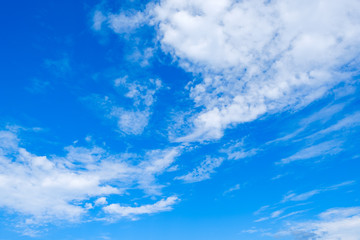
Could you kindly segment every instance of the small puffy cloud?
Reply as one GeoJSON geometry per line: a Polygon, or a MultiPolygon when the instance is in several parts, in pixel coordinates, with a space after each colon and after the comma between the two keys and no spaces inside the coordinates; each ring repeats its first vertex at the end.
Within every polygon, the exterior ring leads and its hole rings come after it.
{"type": "Polygon", "coordinates": [[[108,203],[106,199],[106,197],[101,197],[99,198],[94,202],[95,206],[104,205],[106,205],[108,203]]]}

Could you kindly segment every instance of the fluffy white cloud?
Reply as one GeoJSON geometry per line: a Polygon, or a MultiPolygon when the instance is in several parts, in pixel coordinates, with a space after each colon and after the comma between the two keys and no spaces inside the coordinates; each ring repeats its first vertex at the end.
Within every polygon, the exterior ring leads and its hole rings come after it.
{"type": "Polygon", "coordinates": [[[156,176],[161,174],[169,168],[181,150],[177,148],[150,151],[143,156],[132,156],[139,158],[139,163],[135,165],[128,161],[126,155],[112,155],[99,147],[87,148],[70,146],[66,148],[67,153],[64,157],[56,156],[38,156],[31,153],[19,145],[19,140],[14,133],[7,131],[0,131],[0,188],[2,195],[0,199],[0,207],[4,207],[29,217],[28,223],[35,224],[57,220],[78,221],[93,205],[89,202],[93,198],[99,198],[94,202],[95,206],[107,203],[105,196],[114,194],[121,195],[128,189],[139,188],[147,194],[160,194],[162,186],[157,183],[156,176]]]}
{"type": "MultiPolygon", "coordinates": [[[[150,3],[144,12],[125,12],[118,14],[107,14],[109,26],[116,32],[123,32],[116,29],[123,29],[122,24],[118,28],[116,23],[123,23],[132,28],[145,23],[154,25],[157,32],[157,38],[163,51],[171,54],[185,70],[196,73],[203,78],[201,82],[190,84],[190,96],[198,106],[204,107],[202,111],[192,118],[193,127],[191,133],[177,139],[179,141],[198,141],[222,137],[224,129],[240,123],[251,121],[266,113],[276,112],[292,107],[301,107],[321,97],[332,87],[342,81],[350,79],[358,69],[360,47],[360,18],[359,14],[360,6],[358,0],[346,0],[341,2],[334,0],[327,1],[323,0],[289,1],[276,0],[272,1],[198,0],[162,0],[156,3],[150,3]]],[[[94,15],[98,18],[99,12],[94,15]]]]}
{"type": "Polygon", "coordinates": [[[137,27],[144,23],[154,25],[157,32],[157,38],[163,51],[170,54],[185,70],[199,74],[204,79],[199,83],[190,85],[190,96],[197,106],[203,107],[202,111],[191,119],[193,124],[191,133],[177,139],[179,142],[208,140],[222,137],[224,129],[240,123],[251,121],[266,113],[278,112],[288,108],[301,107],[321,97],[332,87],[342,81],[350,79],[358,69],[360,46],[360,4],[357,0],[327,0],[285,1],[281,0],[267,1],[257,0],[253,1],[217,0],[162,0],[156,3],[150,3],[145,11],[133,13],[108,14],[108,24],[116,33],[122,33],[125,29],[137,27]]]}
{"type": "Polygon", "coordinates": [[[96,206],[100,205],[104,205],[108,203],[105,197],[101,197],[97,199],[94,203],[96,206]]]}
{"type": "Polygon", "coordinates": [[[224,129],[238,123],[251,121],[266,113],[280,111],[289,107],[301,107],[324,95],[328,89],[343,80],[351,78],[353,70],[356,70],[360,48],[360,3],[355,0],[338,1],[334,0],[298,1],[251,1],[211,0],[207,1],[197,0],[163,0],[156,4],[150,4],[147,11],[151,14],[152,22],[157,28],[158,38],[164,51],[171,53],[184,69],[201,74],[203,81],[192,86],[190,95],[198,106],[203,106],[204,110],[193,120],[194,128],[192,133],[177,140],[180,141],[195,141],[221,137],[224,129]]]}

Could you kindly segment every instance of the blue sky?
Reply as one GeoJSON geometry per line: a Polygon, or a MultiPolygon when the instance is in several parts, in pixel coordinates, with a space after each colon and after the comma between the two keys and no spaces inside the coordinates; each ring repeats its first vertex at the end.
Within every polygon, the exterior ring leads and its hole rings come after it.
{"type": "Polygon", "coordinates": [[[2,29],[0,84],[0,239],[175,239],[242,239],[331,239],[358,240],[360,235],[359,155],[360,105],[359,68],[360,52],[360,3],[355,0],[278,1],[184,0],[139,1],[135,0],[107,1],[38,1],[3,2],[0,12],[2,29]]]}

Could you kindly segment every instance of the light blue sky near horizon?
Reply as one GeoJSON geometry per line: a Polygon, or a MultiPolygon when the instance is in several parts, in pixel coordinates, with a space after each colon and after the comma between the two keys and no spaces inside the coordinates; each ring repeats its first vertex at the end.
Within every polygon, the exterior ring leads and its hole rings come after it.
{"type": "Polygon", "coordinates": [[[360,239],[359,158],[360,102],[359,73],[360,5],[357,0],[335,1],[269,1],[153,1],[38,1],[4,2],[0,10],[2,36],[0,40],[0,215],[0,239],[165,239],[242,239],[360,239]]]}

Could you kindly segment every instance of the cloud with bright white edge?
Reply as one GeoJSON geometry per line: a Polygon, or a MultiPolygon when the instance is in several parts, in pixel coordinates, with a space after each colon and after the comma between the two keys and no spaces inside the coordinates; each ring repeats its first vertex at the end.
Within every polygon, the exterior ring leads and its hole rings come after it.
{"type": "Polygon", "coordinates": [[[177,141],[197,141],[221,138],[225,129],[239,123],[252,121],[267,113],[279,112],[285,109],[302,107],[325,95],[330,88],[341,82],[351,78],[355,74],[354,70],[359,61],[360,45],[360,3],[356,0],[339,1],[335,0],[298,1],[251,1],[211,0],[207,1],[197,0],[163,0],[156,3],[150,3],[144,12],[138,12],[130,17],[109,15],[107,25],[117,33],[121,29],[132,28],[140,23],[140,19],[149,19],[148,24],[155,26],[160,44],[163,51],[171,54],[181,67],[190,72],[201,73],[203,81],[191,86],[190,95],[197,106],[204,108],[197,116],[192,118],[193,126],[190,133],[177,139],[177,141]],[[350,67],[344,70],[345,65],[350,67]]]}

